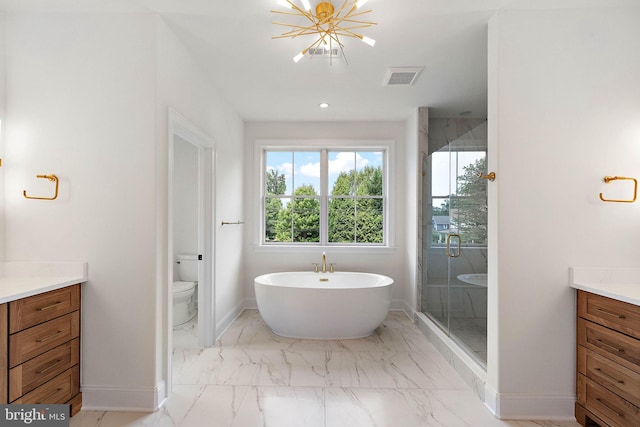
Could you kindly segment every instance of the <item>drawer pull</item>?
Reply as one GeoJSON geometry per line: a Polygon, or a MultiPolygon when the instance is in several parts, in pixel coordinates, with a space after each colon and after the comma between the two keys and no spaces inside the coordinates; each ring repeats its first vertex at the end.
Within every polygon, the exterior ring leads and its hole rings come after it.
{"type": "Polygon", "coordinates": [[[36,311],[45,311],[54,308],[59,305],[64,303],[62,301],[58,301],[58,302],[48,305],[48,306],[36,308],[36,311]]]}
{"type": "Polygon", "coordinates": [[[62,359],[58,359],[54,361],[46,367],[40,370],[37,370],[36,373],[37,375],[45,374],[48,372],[49,372],[62,363],[63,361],[62,359]]]}
{"type": "Polygon", "coordinates": [[[49,336],[36,340],[36,343],[42,343],[50,340],[55,338],[59,335],[65,332],[60,330],[49,336]]]}
{"type": "Polygon", "coordinates": [[[597,341],[604,346],[609,348],[615,351],[615,352],[622,353],[624,352],[624,349],[620,349],[612,345],[607,343],[601,339],[596,339],[596,341],[597,341]]]}
{"type": "Polygon", "coordinates": [[[596,402],[597,401],[604,407],[615,414],[616,416],[620,417],[624,417],[624,414],[623,414],[619,412],[615,409],[605,403],[602,399],[598,398],[596,398],[596,402]]]}
{"type": "Polygon", "coordinates": [[[602,313],[610,316],[615,317],[619,319],[625,319],[625,317],[626,316],[615,313],[609,311],[604,309],[598,308],[596,310],[602,313]]]}
{"type": "Polygon", "coordinates": [[[602,375],[620,384],[624,384],[624,381],[618,379],[605,372],[600,368],[595,368],[595,370],[599,372],[602,375]]]}
{"type": "Polygon", "coordinates": [[[52,398],[59,392],[63,390],[63,388],[59,387],[55,390],[55,391],[44,398],[43,398],[41,402],[36,402],[36,404],[39,404],[52,403],[47,401],[52,398]]]}

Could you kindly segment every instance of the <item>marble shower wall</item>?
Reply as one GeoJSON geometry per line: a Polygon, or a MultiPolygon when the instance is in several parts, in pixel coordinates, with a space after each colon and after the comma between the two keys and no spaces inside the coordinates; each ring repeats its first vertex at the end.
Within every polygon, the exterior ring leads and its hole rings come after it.
{"type": "Polygon", "coordinates": [[[486,124],[487,120],[483,118],[477,119],[449,118],[432,118],[428,120],[428,140],[427,144],[428,148],[425,152],[430,154],[458,139],[464,136],[465,142],[476,141],[477,145],[486,149],[487,141],[486,126],[481,126],[486,124]]]}

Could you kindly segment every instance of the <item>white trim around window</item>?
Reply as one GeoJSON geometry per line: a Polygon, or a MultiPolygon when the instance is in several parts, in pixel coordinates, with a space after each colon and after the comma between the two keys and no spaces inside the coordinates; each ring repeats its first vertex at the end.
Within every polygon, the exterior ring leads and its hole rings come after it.
{"type": "MultiPolygon", "coordinates": [[[[394,140],[350,139],[288,139],[284,140],[272,139],[261,139],[254,142],[253,193],[253,245],[255,250],[263,251],[307,251],[316,251],[320,248],[329,248],[333,251],[352,251],[381,253],[395,251],[395,228],[391,225],[395,223],[395,213],[394,186],[395,165],[394,140]],[[264,244],[265,224],[263,216],[264,208],[265,170],[266,166],[264,152],[270,150],[289,151],[345,151],[381,151],[385,152],[383,168],[384,175],[383,196],[385,208],[383,229],[384,239],[384,244],[345,244],[331,243],[325,244],[317,243],[264,244]]],[[[326,210],[323,206],[321,221],[321,242],[327,242],[326,217],[326,210]]],[[[321,206],[326,205],[328,194],[325,181],[321,180],[320,192],[321,206]]],[[[321,168],[326,168],[328,163],[326,157],[321,160],[321,168]]],[[[320,176],[326,176],[327,171],[323,169],[320,176]]]]}

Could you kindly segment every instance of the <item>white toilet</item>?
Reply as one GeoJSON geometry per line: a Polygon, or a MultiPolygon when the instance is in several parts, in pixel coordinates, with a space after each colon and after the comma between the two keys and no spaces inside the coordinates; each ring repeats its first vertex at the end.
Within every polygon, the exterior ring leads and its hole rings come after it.
{"type": "Polygon", "coordinates": [[[197,309],[195,293],[198,277],[198,257],[194,254],[176,254],[176,262],[177,276],[179,281],[173,282],[172,288],[173,298],[173,327],[181,325],[189,321],[195,316],[197,309]]]}

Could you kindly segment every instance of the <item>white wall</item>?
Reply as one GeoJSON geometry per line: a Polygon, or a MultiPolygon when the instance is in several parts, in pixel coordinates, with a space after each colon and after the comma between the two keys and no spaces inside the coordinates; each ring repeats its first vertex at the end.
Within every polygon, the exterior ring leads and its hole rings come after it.
{"type": "Polygon", "coordinates": [[[254,166],[254,141],[261,139],[282,139],[298,141],[302,139],[374,139],[395,141],[394,186],[391,190],[395,199],[391,208],[396,212],[391,226],[395,235],[394,249],[390,251],[377,251],[369,249],[366,252],[334,248],[265,250],[254,247],[254,236],[258,226],[256,218],[260,208],[260,200],[254,196],[253,175],[249,176],[244,188],[246,209],[245,262],[244,291],[249,306],[255,307],[255,295],[253,285],[253,278],[266,272],[312,270],[311,262],[320,262],[322,252],[327,251],[327,262],[337,262],[336,268],[343,271],[368,271],[388,275],[395,280],[393,291],[394,302],[392,308],[404,308],[406,264],[406,246],[405,209],[407,197],[414,197],[406,188],[405,163],[405,124],[401,122],[305,122],[257,123],[245,123],[245,170],[260,173],[254,166]]]}
{"type": "MultiPolygon", "coordinates": [[[[156,131],[158,139],[157,159],[159,218],[166,214],[166,194],[168,170],[168,137],[167,133],[168,107],[172,108],[207,135],[213,139],[216,158],[215,173],[215,211],[214,220],[215,232],[214,253],[215,312],[218,335],[230,321],[234,319],[241,310],[243,298],[241,281],[242,275],[242,228],[219,227],[220,221],[232,218],[242,218],[244,210],[242,197],[237,196],[243,192],[243,123],[216,91],[203,68],[198,64],[162,18],[156,18],[157,54],[157,97],[156,112],[158,117],[156,131]]],[[[163,361],[157,365],[157,382],[161,381],[163,374],[161,367],[167,367],[164,357],[167,353],[162,326],[168,319],[159,317],[157,321],[158,359],[163,361]]],[[[160,260],[167,252],[166,236],[161,236],[157,246],[160,260]]],[[[159,271],[158,292],[162,297],[167,271],[159,271]]],[[[167,303],[163,300],[158,300],[159,306],[167,303]]]]}
{"type": "Polygon", "coordinates": [[[507,11],[499,13],[490,23],[489,90],[490,157],[488,169],[495,170],[498,179],[490,185],[490,227],[496,227],[495,241],[490,242],[490,298],[488,392],[499,415],[503,417],[572,417],[575,392],[575,294],[568,286],[568,267],[573,266],[639,266],[640,203],[626,204],[602,203],[597,196],[601,192],[612,197],[618,195],[614,184],[606,185],[601,181],[605,175],[622,175],[640,178],[640,54],[640,6],[623,9],[604,8],[543,11],[507,11]]]}
{"type": "MultiPolygon", "coordinates": [[[[5,257],[6,261],[88,261],[89,281],[83,286],[82,351],[82,388],[85,408],[155,409],[164,396],[167,346],[166,294],[169,288],[167,246],[168,105],[174,108],[215,139],[219,165],[217,169],[217,217],[242,216],[242,200],[236,196],[242,192],[242,122],[219,97],[200,67],[161,20],[154,15],[12,14],[6,16],[7,64],[5,165],[1,172],[6,179],[5,257]],[[35,174],[54,173],[60,177],[60,195],[56,201],[25,200],[21,195],[24,188],[32,194],[47,194],[53,190],[50,182],[36,179],[35,174]]],[[[218,232],[216,244],[226,249],[218,252],[216,278],[218,287],[217,315],[232,316],[242,302],[241,275],[241,234],[218,232]]]]}
{"type": "MultiPolygon", "coordinates": [[[[192,144],[179,137],[175,137],[174,143],[173,194],[173,254],[179,254],[183,253],[198,254],[198,190],[199,186],[198,177],[198,148],[192,144]]],[[[174,269],[174,280],[178,280],[176,268],[174,269]]]]}
{"type": "MultiPolygon", "coordinates": [[[[4,139],[6,103],[6,60],[5,49],[6,45],[5,41],[6,31],[4,14],[0,14],[0,159],[4,159],[4,139]]],[[[5,246],[5,199],[5,176],[4,169],[0,166],[0,260],[4,260],[5,246]]]]}
{"type": "Polygon", "coordinates": [[[144,303],[153,300],[155,293],[155,112],[153,100],[155,95],[154,20],[148,16],[122,15],[85,15],[24,14],[7,16],[7,112],[4,171],[6,182],[6,261],[88,261],[90,281],[83,287],[82,346],[82,385],[87,407],[100,404],[95,397],[105,392],[121,394],[122,405],[131,397],[133,406],[146,404],[132,397],[154,391],[154,357],[154,305],[144,303]],[[56,201],[25,200],[22,195],[24,188],[31,194],[52,194],[52,183],[34,176],[52,172],[60,178],[60,194],[56,201]]]}

